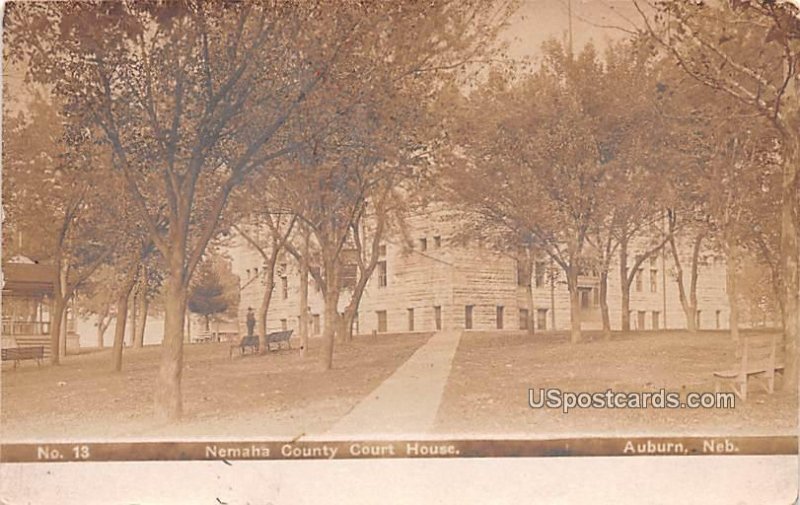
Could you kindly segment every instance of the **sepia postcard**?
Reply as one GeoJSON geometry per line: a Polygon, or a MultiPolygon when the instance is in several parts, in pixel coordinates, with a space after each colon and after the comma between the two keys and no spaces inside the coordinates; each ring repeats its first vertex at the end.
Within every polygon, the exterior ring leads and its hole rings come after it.
{"type": "MultiPolygon", "coordinates": [[[[430,1],[308,0],[15,0],[3,8],[2,235],[2,371],[0,375],[0,502],[100,502],[100,494],[62,494],[72,481],[104,476],[85,493],[128,492],[114,477],[179,483],[209,503],[309,503],[326,481],[349,487],[342,501],[364,504],[381,492],[400,502],[471,501],[477,481],[495,490],[488,502],[791,503],[798,494],[798,341],[800,337],[800,6],[789,0],[434,0],[430,1]],[[272,491],[213,490],[221,471],[269,476],[272,491]],[[320,488],[306,488],[304,475],[317,474],[320,488]]],[[[159,503],[167,498],[144,494],[124,503],[159,503]]]]}

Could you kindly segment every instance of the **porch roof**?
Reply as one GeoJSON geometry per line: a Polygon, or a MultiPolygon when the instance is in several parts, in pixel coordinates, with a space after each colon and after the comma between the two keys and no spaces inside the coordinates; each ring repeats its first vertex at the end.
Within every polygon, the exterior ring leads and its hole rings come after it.
{"type": "Polygon", "coordinates": [[[53,278],[55,274],[55,267],[50,265],[46,265],[34,263],[13,263],[9,262],[2,265],[4,281],[2,292],[4,296],[23,296],[52,294],[54,289],[53,278]]]}

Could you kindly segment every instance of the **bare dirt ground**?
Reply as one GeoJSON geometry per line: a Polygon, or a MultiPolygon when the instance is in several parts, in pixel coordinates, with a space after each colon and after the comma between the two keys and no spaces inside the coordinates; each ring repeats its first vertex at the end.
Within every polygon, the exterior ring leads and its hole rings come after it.
{"type": "Polygon", "coordinates": [[[528,404],[528,388],[554,388],[574,392],[604,392],[610,388],[617,392],[652,392],[664,387],[667,391],[692,392],[714,392],[713,372],[730,368],[737,362],[729,333],[703,331],[694,336],[684,332],[667,332],[615,335],[610,342],[604,342],[599,335],[589,335],[588,342],[575,345],[568,344],[566,335],[541,334],[532,336],[466,332],[461,339],[437,418],[436,432],[451,435],[516,435],[535,438],[583,435],[605,436],[662,435],[796,435],[798,411],[796,393],[781,390],[769,396],[761,387],[762,379],[750,379],[747,403],[737,399],[734,410],[688,409],[572,409],[567,415],[556,409],[531,409],[528,404]]]}
{"type": "Polygon", "coordinates": [[[184,420],[176,425],[160,426],[152,423],[153,396],[161,346],[125,350],[123,372],[110,373],[111,359],[110,349],[67,357],[61,366],[37,366],[28,360],[16,370],[3,366],[0,426],[3,442],[43,440],[98,439],[168,439],[290,437],[323,432],[391,374],[421,345],[429,338],[430,334],[407,334],[358,337],[348,344],[337,343],[333,370],[323,371],[319,364],[321,342],[312,340],[307,359],[301,359],[297,350],[284,350],[261,356],[229,357],[230,343],[185,345],[183,382],[184,420]]]}

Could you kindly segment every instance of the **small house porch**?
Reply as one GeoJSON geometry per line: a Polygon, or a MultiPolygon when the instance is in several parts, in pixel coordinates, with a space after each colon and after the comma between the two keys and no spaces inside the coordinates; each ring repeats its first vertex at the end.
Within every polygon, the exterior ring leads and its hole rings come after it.
{"type": "MultiPolygon", "coordinates": [[[[4,284],[2,290],[2,329],[0,344],[2,348],[43,346],[45,357],[50,356],[50,339],[51,309],[54,286],[52,280],[54,275],[53,266],[39,264],[23,258],[15,258],[3,265],[4,284]]],[[[66,352],[70,354],[79,352],[79,336],[76,331],[76,322],[71,310],[67,312],[66,335],[62,336],[66,352]]]]}

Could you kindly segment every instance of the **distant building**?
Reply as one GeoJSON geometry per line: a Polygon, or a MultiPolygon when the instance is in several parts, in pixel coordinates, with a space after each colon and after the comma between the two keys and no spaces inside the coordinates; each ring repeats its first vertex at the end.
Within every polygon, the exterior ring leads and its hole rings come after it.
{"type": "MultiPolygon", "coordinates": [[[[17,347],[43,346],[46,357],[50,355],[50,317],[54,288],[53,284],[54,270],[53,266],[36,263],[24,257],[14,257],[2,266],[4,282],[2,290],[2,348],[17,347]]],[[[68,310],[66,324],[66,353],[76,353],[80,350],[79,336],[76,330],[76,322],[72,310],[68,310]]]]}
{"type": "MultiPolygon", "coordinates": [[[[356,334],[411,332],[423,332],[447,329],[520,331],[526,329],[528,304],[523,270],[514,259],[484,247],[476,241],[464,245],[453,240],[453,227],[448,221],[429,216],[417,216],[408,220],[408,236],[404,239],[387,240],[381,248],[381,259],[363,295],[354,329],[356,334]]],[[[680,303],[671,255],[665,251],[642,263],[630,291],[631,329],[646,330],[686,328],[686,319],[680,303]]],[[[568,330],[570,325],[570,305],[564,272],[543,256],[530,271],[534,302],[533,322],[537,331],[568,330]]],[[[728,303],[725,291],[725,262],[710,260],[700,265],[697,293],[698,305],[696,316],[700,329],[727,329],[728,303]]],[[[276,266],[275,285],[268,315],[268,331],[299,328],[299,267],[291,256],[285,255],[276,266]]],[[[264,267],[262,257],[242,239],[230,252],[233,259],[233,271],[241,278],[240,329],[244,327],[244,312],[247,306],[259,307],[264,290],[264,267]]],[[[599,277],[591,272],[579,277],[582,329],[590,330],[602,329],[599,297],[599,277]]],[[[618,262],[613,261],[609,276],[608,299],[612,329],[621,329],[621,295],[618,262]]],[[[324,308],[321,292],[309,280],[310,334],[319,335],[323,326],[324,308]]],[[[350,299],[349,291],[344,291],[340,300],[340,313],[350,299]]],[[[684,266],[687,288],[689,269],[684,266]]]]}

